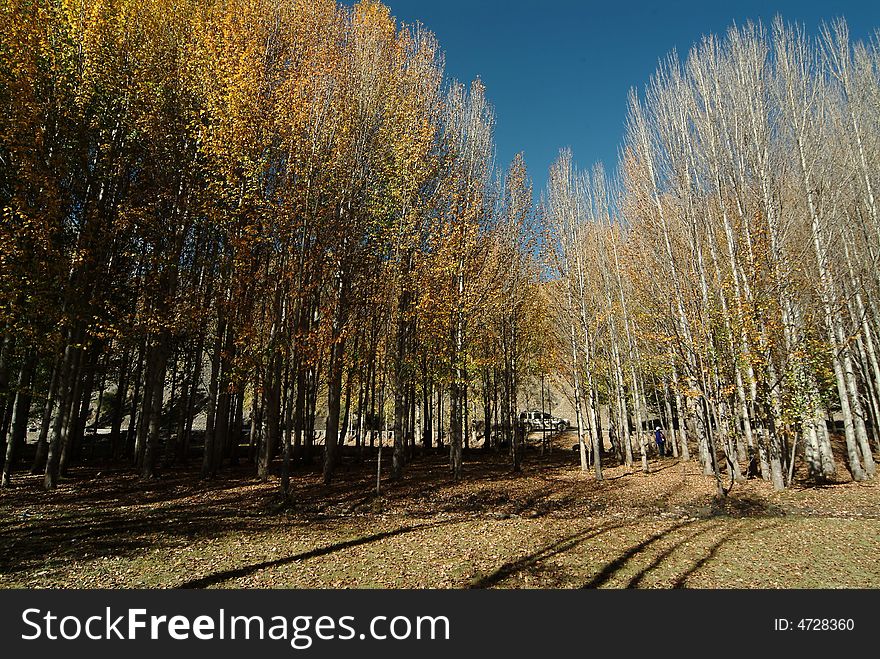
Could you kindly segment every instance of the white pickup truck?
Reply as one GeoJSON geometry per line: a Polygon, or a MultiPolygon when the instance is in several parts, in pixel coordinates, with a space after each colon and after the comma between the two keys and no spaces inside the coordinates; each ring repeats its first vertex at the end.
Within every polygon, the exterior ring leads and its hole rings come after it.
{"type": "Polygon", "coordinates": [[[553,416],[549,413],[538,410],[523,411],[520,415],[520,423],[526,433],[545,431],[549,431],[562,432],[568,429],[570,423],[568,419],[553,416]]]}

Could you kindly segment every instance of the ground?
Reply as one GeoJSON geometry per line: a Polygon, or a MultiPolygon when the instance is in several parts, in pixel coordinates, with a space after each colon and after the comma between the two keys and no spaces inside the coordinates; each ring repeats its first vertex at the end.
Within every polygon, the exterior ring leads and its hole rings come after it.
{"type": "Polygon", "coordinates": [[[291,504],[281,502],[277,478],[261,484],[246,467],[228,471],[215,481],[199,484],[195,467],[170,469],[155,481],[143,482],[127,471],[93,465],[75,469],[54,493],[42,492],[39,477],[18,476],[14,488],[0,495],[0,587],[308,587],[451,588],[517,587],[880,588],[880,488],[876,483],[858,484],[844,479],[819,489],[798,485],[780,493],[759,479],[735,484],[725,500],[717,500],[714,480],[701,474],[697,463],[654,458],[649,475],[613,466],[601,483],[580,471],[570,436],[562,436],[551,452],[527,451],[522,475],[511,474],[506,456],[468,455],[463,482],[451,482],[443,454],[417,456],[399,484],[383,481],[383,493],[375,495],[375,461],[361,466],[349,457],[332,486],[322,486],[318,469],[296,471],[291,504]]]}

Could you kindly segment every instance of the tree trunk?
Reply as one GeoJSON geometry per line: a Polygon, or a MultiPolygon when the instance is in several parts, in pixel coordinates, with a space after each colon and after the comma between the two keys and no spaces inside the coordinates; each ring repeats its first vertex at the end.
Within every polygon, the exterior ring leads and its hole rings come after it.
{"type": "Polygon", "coordinates": [[[275,353],[272,357],[266,389],[266,410],[267,432],[265,440],[261,445],[258,468],[258,478],[264,482],[268,479],[271,463],[280,434],[280,405],[282,381],[282,357],[280,353],[275,353]]]}
{"type": "Polygon", "coordinates": [[[55,489],[57,486],[62,445],[62,433],[68,424],[74,387],[72,380],[75,375],[75,362],[81,349],[75,348],[75,342],[79,340],[79,331],[73,330],[64,352],[64,356],[59,375],[59,402],[58,409],[52,424],[51,436],[48,443],[48,451],[44,479],[44,489],[55,489]]]}
{"type": "Polygon", "coordinates": [[[150,397],[143,409],[149,414],[146,418],[146,433],[144,451],[140,474],[142,479],[151,479],[155,477],[155,468],[159,453],[159,437],[162,425],[165,379],[168,357],[169,339],[167,332],[162,331],[150,351],[147,370],[150,385],[144,389],[150,392],[150,397]]]}
{"type": "Polygon", "coordinates": [[[26,438],[28,421],[32,398],[32,387],[37,361],[35,353],[31,353],[26,358],[19,375],[17,383],[12,425],[8,434],[2,470],[2,481],[0,487],[6,488],[10,486],[10,475],[15,466],[17,455],[26,438]]]}
{"type": "Polygon", "coordinates": [[[323,481],[325,485],[330,485],[336,464],[342,392],[342,386],[344,343],[343,339],[338,339],[332,347],[328,369],[328,416],[325,435],[325,451],[323,469],[323,481]]]}
{"type": "Polygon", "coordinates": [[[214,349],[211,355],[211,374],[208,391],[208,398],[206,404],[206,426],[204,436],[204,445],[201,472],[201,479],[210,479],[215,472],[214,463],[214,455],[215,429],[217,422],[217,412],[218,392],[220,377],[220,372],[222,365],[221,354],[223,346],[223,338],[226,331],[225,321],[219,320],[214,344],[214,349]]]}

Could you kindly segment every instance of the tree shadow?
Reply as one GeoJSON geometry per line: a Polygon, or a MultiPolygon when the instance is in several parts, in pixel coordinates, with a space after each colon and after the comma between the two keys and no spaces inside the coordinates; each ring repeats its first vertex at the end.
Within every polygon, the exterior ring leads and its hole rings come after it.
{"type": "Polygon", "coordinates": [[[656,464],[652,465],[649,464],[649,472],[643,471],[634,457],[634,461],[632,467],[627,471],[616,476],[605,477],[603,480],[610,482],[641,475],[649,476],[649,475],[662,472],[677,466],[681,465],[681,458],[665,458],[668,462],[659,467],[655,468],[656,464]]]}
{"type": "Polygon", "coordinates": [[[718,525],[711,525],[697,530],[684,537],[673,545],[656,556],[654,560],[630,579],[625,588],[637,588],[648,574],[648,573],[657,568],[668,558],[676,552],[683,544],[709,532],[716,529],[718,525]]]}
{"type": "Polygon", "coordinates": [[[248,510],[252,502],[248,492],[226,498],[216,506],[177,504],[155,508],[138,508],[120,509],[87,507],[44,515],[37,507],[32,514],[27,511],[19,512],[17,524],[11,520],[4,522],[0,536],[0,572],[7,575],[89,557],[132,555],[140,550],[191,542],[204,537],[216,537],[221,534],[240,533],[262,528],[274,521],[265,519],[257,512],[248,510]]]}
{"type": "Polygon", "coordinates": [[[736,518],[759,517],[777,517],[785,515],[785,510],[780,506],[750,492],[734,493],[715,503],[716,512],[736,518]]]}
{"type": "MultiPolygon", "coordinates": [[[[572,466],[560,455],[542,458],[534,464],[535,474],[546,485],[537,487],[530,483],[528,491],[511,492],[510,484],[529,483],[511,471],[506,456],[494,454],[473,456],[474,462],[467,462],[466,482],[470,485],[465,492],[450,477],[445,456],[435,452],[427,452],[416,456],[408,463],[402,479],[395,481],[383,481],[381,495],[384,504],[406,515],[416,511],[419,516],[428,516],[440,513],[496,513],[509,516],[520,515],[534,508],[535,517],[562,508],[571,500],[550,499],[568,491],[566,483],[545,475],[545,470],[567,469],[572,466]]],[[[299,510],[309,510],[321,516],[341,511],[350,514],[368,508],[375,495],[375,470],[347,472],[343,470],[329,486],[317,483],[308,483],[297,489],[294,495],[307,503],[299,510]]]]}
{"type": "Polygon", "coordinates": [[[734,529],[726,533],[711,546],[705,555],[700,558],[674,581],[670,587],[675,589],[685,587],[685,582],[717,555],[718,552],[725,543],[738,536],[743,535],[746,531],[751,533],[773,529],[779,525],[774,523],[758,527],[734,529]]]}
{"type": "Polygon", "coordinates": [[[371,543],[421,530],[439,527],[454,523],[450,520],[448,521],[429,523],[403,527],[396,529],[333,544],[286,557],[221,571],[207,576],[194,579],[185,582],[175,587],[182,589],[193,589],[204,588],[234,579],[241,578],[262,570],[326,555],[349,548],[371,543]]]}
{"type": "Polygon", "coordinates": [[[140,505],[156,503],[166,503],[187,498],[195,494],[216,493],[222,494],[244,486],[257,484],[255,478],[246,467],[230,468],[224,479],[201,480],[197,468],[178,466],[162,469],[156,479],[142,480],[129,468],[116,465],[106,465],[102,467],[90,466],[79,466],[61,479],[59,489],[47,493],[43,488],[43,477],[39,475],[21,475],[14,482],[13,487],[0,495],[0,500],[14,501],[29,497],[45,498],[50,496],[52,504],[86,504],[90,507],[101,507],[114,508],[120,505],[140,505]]]}
{"type": "Polygon", "coordinates": [[[472,583],[470,587],[475,589],[492,587],[511,576],[527,569],[551,557],[571,550],[584,542],[609,531],[624,526],[624,524],[616,524],[594,529],[589,529],[573,534],[542,547],[538,550],[515,561],[505,563],[493,572],[472,583]]]}
{"type": "Polygon", "coordinates": [[[585,589],[597,588],[606,583],[636,555],[651,545],[665,537],[672,532],[685,527],[693,523],[692,521],[685,521],[674,524],[668,528],[644,540],[630,548],[616,559],[606,564],[601,571],[588,582],[581,587],[585,589]]]}

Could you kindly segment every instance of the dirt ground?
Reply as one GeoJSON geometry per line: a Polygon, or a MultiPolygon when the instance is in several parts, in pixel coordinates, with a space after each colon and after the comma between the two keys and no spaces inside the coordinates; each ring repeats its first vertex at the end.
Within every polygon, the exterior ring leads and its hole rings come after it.
{"type": "Polygon", "coordinates": [[[333,486],[323,487],[318,468],[295,471],[291,504],[281,504],[277,479],[259,483],[247,467],[227,470],[214,482],[198,483],[196,468],[168,470],[156,481],[142,482],[128,472],[92,466],[76,468],[54,493],[42,492],[39,477],[17,476],[14,489],[0,493],[0,587],[485,588],[641,587],[646,588],[880,588],[880,488],[876,483],[855,484],[843,473],[841,481],[821,488],[795,487],[778,493],[760,479],[735,484],[725,501],[715,499],[715,481],[702,475],[697,464],[653,458],[649,475],[619,467],[607,468],[602,483],[580,473],[571,435],[564,435],[551,452],[527,451],[522,475],[511,474],[506,456],[475,452],[466,457],[464,482],[452,483],[443,453],[416,456],[401,483],[383,482],[382,495],[375,495],[375,460],[363,465],[347,457],[333,486]]]}

